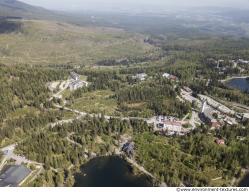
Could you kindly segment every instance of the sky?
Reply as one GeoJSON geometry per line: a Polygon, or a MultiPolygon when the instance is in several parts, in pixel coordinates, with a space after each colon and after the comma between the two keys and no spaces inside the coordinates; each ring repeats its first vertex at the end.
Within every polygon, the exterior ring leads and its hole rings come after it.
{"type": "Polygon", "coordinates": [[[71,11],[76,10],[97,10],[106,9],[104,10],[113,9],[121,9],[119,10],[126,9],[164,9],[194,7],[203,7],[207,6],[218,7],[229,7],[238,8],[249,9],[249,0],[19,0],[27,3],[44,7],[49,9],[58,10],[71,11]]]}

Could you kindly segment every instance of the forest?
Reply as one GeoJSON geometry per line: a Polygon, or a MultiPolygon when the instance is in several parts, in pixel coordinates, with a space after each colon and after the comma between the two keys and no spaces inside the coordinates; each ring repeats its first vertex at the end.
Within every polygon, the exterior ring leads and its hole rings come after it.
{"type": "Polygon", "coordinates": [[[45,85],[47,82],[59,79],[63,79],[65,76],[65,72],[57,70],[32,68],[27,66],[13,67],[2,65],[0,65],[0,126],[1,124],[0,133],[0,145],[4,144],[3,143],[5,138],[12,139],[15,135],[19,138],[22,138],[23,133],[28,133],[30,130],[30,128],[35,128],[46,125],[48,122],[52,122],[58,117],[63,116],[59,113],[54,111],[48,111],[52,105],[48,100],[50,94],[48,90],[45,85]],[[34,109],[35,113],[30,112],[30,109],[34,109]],[[20,129],[16,129],[21,127],[21,134],[20,129]],[[15,133],[16,130],[19,133],[15,133]],[[23,111],[23,113],[18,111],[23,111]]]}
{"type": "Polygon", "coordinates": [[[186,186],[230,186],[234,184],[230,182],[235,178],[240,178],[243,173],[243,169],[247,169],[249,165],[248,157],[249,149],[248,125],[246,129],[239,127],[225,127],[209,135],[207,135],[208,130],[204,127],[194,131],[190,136],[167,138],[146,133],[135,136],[136,148],[136,157],[139,163],[143,165],[148,170],[152,172],[160,180],[165,182],[170,186],[179,186],[183,184],[186,186]],[[226,146],[219,146],[214,142],[216,137],[221,138],[225,138],[226,142],[226,146]],[[221,177],[221,179],[217,181],[213,179],[221,177]],[[245,138],[242,140],[238,139],[240,138],[245,138]]]}
{"type": "MultiPolygon", "coordinates": [[[[111,47],[108,53],[112,53],[110,57],[103,57],[107,42],[119,39],[115,31],[115,38],[102,42],[103,50],[92,50],[92,57],[85,60],[80,57],[66,57],[70,61],[54,60],[58,55],[54,52],[46,64],[28,65],[0,64],[0,147],[19,142],[15,152],[29,159],[43,164],[44,172],[29,186],[73,186],[74,182],[73,176],[86,161],[96,156],[115,154],[122,136],[130,136],[135,143],[135,160],[156,177],[158,184],[164,182],[169,186],[229,186],[238,184],[231,181],[237,180],[243,176],[244,170],[249,168],[249,126],[248,122],[234,126],[226,125],[216,130],[211,130],[206,125],[202,124],[185,136],[174,135],[169,137],[154,133],[152,126],[141,120],[121,120],[115,117],[107,121],[104,117],[105,113],[100,110],[100,105],[94,105],[100,100],[105,107],[111,108],[112,116],[119,117],[141,117],[150,118],[157,115],[173,116],[180,119],[187,115],[191,116],[192,104],[184,101],[179,98],[181,88],[188,85],[193,91],[193,96],[204,94],[225,101],[249,105],[249,99],[248,94],[228,87],[220,81],[234,75],[249,75],[249,69],[247,65],[241,63],[238,68],[233,68],[229,60],[249,59],[249,42],[248,38],[212,37],[194,37],[188,30],[188,37],[184,38],[173,36],[166,37],[153,35],[139,39],[142,43],[141,47],[146,47],[138,56],[130,56],[121,49],[111,47]],[[50,82],[67,80],[72,70],[85,77],[90,86],[73,91],[66,89],[61,99],[48,100],[53,95],[46,86],[50,82]],[[89,99],[93,111],[101,115],[80,117],[69,123],[65,123],[52,126],[52,123],[70,118],[75,118],[76,114],[71,114],[67,117],[65,107],[71,108],[83,103],[80,99],[89,99]],[[143,81],[133,78],[137,73],[145,73],[149,76],[143,81]],[[161,77],[165,72],[176,76],[178,81],[171,80],[161,77]],[[222,69],[217,69],[217,64],[209,61],[223,59],[222,69]],[[222,146],[215,143],[216,138],[223,138],[226,143],[222,146]],[[64,105],[64,100],[66,104],[59,109],[53,104],[64,105]],[[112,57],[116,52],[123,53],[116,57],[112,57]]],[[[0,20],[0,25],[6,30],[0,33],[8,33],[21,27],[17,23],[0,20]]],[[[52,45],[64,39],[72,44],[66,33],[59,36],[54,35],[52,45]]],[[[44,31],[38,37],[32,36],[38,43],[41,39],[46,41],[48,34],[44,31]]],[[[10,53],[3,45],[0,50],[7,57],[10,53]]],[[[141,48],[132,46],[133,50],[129,47],[125,48],[133,53],[141,48]]],[[[77,40],[85,38],[76,33],[73,37],[77,40]]],[[[92,45],[91,32],[86,43],[92,45]]],[[[120,44],[128,42],[125,34],[120,44]]],[[[60,26],[65,29],[62,24],[54,24],[51,28],[60,26]]],[[[96,41],[104,36],[97,36],[94,31],[96,41]]],[[[83,48],[79,46],[78,50],[81,54],[83,48]]],[[[52,26],[48,23],[43,23],[44,26],[52,26]]],[[[81,35],[87,32],[79,30],[81,35]]]]}
{"type": "Polygon", "coordinates": [[[118,141],[121,135],[127,133],[131,132],[136,135],[153,130],[146,123],[134,120],[130,121],[122,121],[118,119],[111,119],[110,121],[106,121],[103,117],[85,117],[80,120],[76,120],[72,123],[60,125],[54,127],[50,127],[42,132],[34,132],[25,140],[19,144],[16,151],[29,159],[42,163],[44,163],[44,169],[47,171],[37,179],[33,185],[36,186],[61,186],[65,182],[67,186],[72,186],[74,182],[69,182],[73,180],[72,173],[70,176],[66,176],[66,172],[74,172],[95,153],[99,156],[100,155],[115,154],[115,148],[119,147],[118,141]],[[70,138],[77,143],[77,145],[72,143],[68,140],[69,135],[73,135],[70,138]],[[73,165],[74,169],[70,171],[69,167],[73,165]],[[61,177],[58,181],[58,173],[61,177]]]}

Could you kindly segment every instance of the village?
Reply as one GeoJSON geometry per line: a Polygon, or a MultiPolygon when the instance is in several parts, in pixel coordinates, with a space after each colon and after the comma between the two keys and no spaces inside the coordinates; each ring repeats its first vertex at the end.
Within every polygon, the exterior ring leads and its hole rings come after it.
{"type": "MultiPolygon", "coordinates": [[[[226,124],[229,125],[235,125],[249,119],[249,113],[239,113],[227,107],[219,102],[208,96],[199,94],[197,96],[193,96],[193,91],[188,87],[182,87],[178,99],[184,102],[188,102],[194,105],[191,112],[181,119],[171,116],[160,115],[149,118],[130,117],[104,116],[106,120],[113,118],[118,118],[122,120],[129,120],[134,119],[146,121],[148,125],[152,126],[154,132],[168,137],[175,136],[183,136],[188,134],[202,124],[209,126],[211,130],[214,129],[218,129],[226,124]]],[[[31,161],[22,156],[16,155],[14,152],[16,144],[1,149],[4,155],[4,158],[0,165],[0,186],[22,186],[24,183],[33,181],[43,170],[43,165],[40,163],[31,161]]],[[[89,86],[89,82],[80,79],[80,75],[74,72],[71,72],[68,80],[63,82],[51,83],[47,87],[54,93],[50,100],[54,98],[59,99],[63,99],[62,94],[64,90],[74,91],[81,88],[89,86]]],[[[135,152],[135,147],[136,145],[131,138],[126,138],[121,141],[117,154],[121,154],[122,153],[126,155],[129,162],[136,166],[147,175],[151,174],[145,170],[134,161],[133,156],[135,152]]],[[[77,120],[84,116],[89,115],[93,117],[101,115],[99,114],[90,114],[83,111],[76,110],[71,108],[55,104],[54,107],[72,112],[77,114],[77,120]]],[[[169,73],[163,73],[162,77],[177,83],[179,78],[169,73]]],[[[140,81],[145,81],[149,76],[144,73],[139,73],[131,77],[134,79],[138,79],[140,81]]],[[[217,138],[213,141],[218,145],[225,145],[226,141],[222,138],[217,138]]],[[[65,120],[57,122],[50,126],[72,122],[75,119],[65,120]]],[[[68,142],[76,143],[68,138],[68,142]]]]}
{"type": "MultiPolygon", "coordinates": [[[[202,124],[206,124],[208,126],[212,129],[218,129],[226,124],[229,125],[235,125],[239,123],[243,122],[249,119],[249,113],[240,113],[233,110],[221,103],[208,96],[199,94],[195,98],[193,95],[193,91],[188,87],[185,86],[181,88],[180,96],[176,98],[184,102],[188,102],[195,105],[195,108],[192,108],[191,114],[187,114],[184,118],[180,119],[170,116],[165,116],[161,115],[149,118],[131,117],[124,117],[110,116],[104,115],[107,120],[111,118],[119,118],[123,120],[135,119],[142,120],[146,121],[148,124],[153,126],[154,132],[158,132],[166,136],[179,135],[179,136],[188,134],[198,126],[202,124]]],[[[80,75],[74,72],[71,72],[68,82],[70,82],[63,87],[72,91],[73,91],[83,87],[87,87],[89,84],[89,82],[80,80],[80,75]]],[[[131,77],[134,79],[138,79],[140,81],[144,81],[150,77],[145,73],[139,73],[131,77]]],[[[163,73],[162,77],[172,81],[176,83],[178,82],[178,77],[174,75],[167,73],[163,73]]],[[[87,113],[83,111],[74,110],[67,107],[63,107],[57,104],[57,107],[65,109],[78,114],[82,116],[86,115],[87,113]]],[[[61,93],[64,89],[60,90],[59,89],[59,93],[54,94],[54,97],[62,98],[61,93]]],[[[237,63],[245,63],[246,61],[239,59],[237,63]]],[[[94,116],[99,114],[87,114],[89,115],[94,116]]],[[[216,61],[219,63],[222,61],[216,61]]]]}

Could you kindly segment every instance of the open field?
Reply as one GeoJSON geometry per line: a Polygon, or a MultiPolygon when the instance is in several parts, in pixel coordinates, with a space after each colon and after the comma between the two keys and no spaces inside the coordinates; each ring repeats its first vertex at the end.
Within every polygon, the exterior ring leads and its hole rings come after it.
{"type": "Polygon", "coordinates": [[[0,34],[0,63],[11,64],[22,64],[43,65],[64,64],[87,65],[92,65],[101,60],[110,58],[119,59],[123,57],[134,57],[146,55],[156,50],[149,44],[144,43],[144,36],[127,32],[120,29],[93,27],[81,27],[73,25],[49,21],[42,21],[24,20],[22,23],[22,29],[18,32],[0,34]]]}
{"type": "Polygon", "coordinates": [[[102,112],[108,115],[113,115],[117,107],[117,101],[114,99],[110,97],[113,96],[113,92],[106,90],[102,90],[104,91],[97,91],[85,93],[84,96],[76,100],[75,101],[72,105],[72,108],[77,110],[86,112],[91,113],[100,113],[102,112]]]}

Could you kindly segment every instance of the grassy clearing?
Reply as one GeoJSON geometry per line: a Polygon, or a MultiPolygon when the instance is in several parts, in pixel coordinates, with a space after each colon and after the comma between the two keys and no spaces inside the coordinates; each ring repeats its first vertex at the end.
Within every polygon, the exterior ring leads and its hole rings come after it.
{"type": "Polygon", "coordinates": [[[31,107],[25,106],[25,107],[17,109],[16,111],[9,114],[7,118],[8,119],[13,119],[23,117],[30,114],[39,114],[40,112],[39,110],[33,107],[31,107]]]}
{"type": "Polygon", "coordinates": [[[0,35],[0,62],[7,64],[33,64],[31,65],[40,64],[46,65],[55,64],[76,64],[92,65],[100,60],[114,58],[120,58],[128,56],[133,56],[146,55],[148,52],[155,51],[153,47],[143,42],[144,37],[142,35],[129,33],[119,29],[94,27],[80,27],[68,24],[44,21],[23,21],[23,27],[22,32],[17,33],[3,34],[0,35]]]}
{"type": "Polygon", "coordinates": [[[110,97],[112,97],[114,93],[112,91],[104,90],[100,90],[102,91],[97,91],[85,93],[84,96],[76,100],[75,101],[72,105],[72,108],[75,109],[82,111],[84,111],[90,113],[103,113],[109,115],[113,115],[115,112],[117,108],[117,101],[114,99],[110,97]]]}

